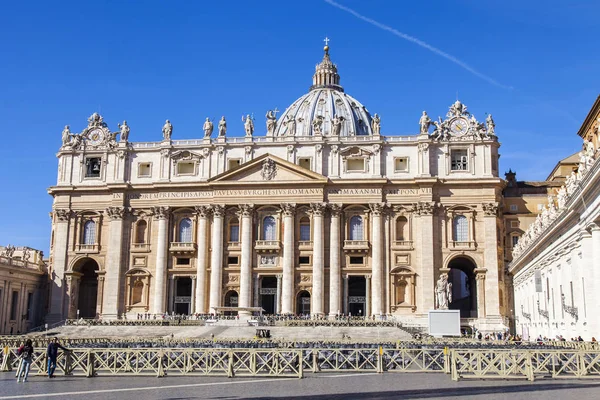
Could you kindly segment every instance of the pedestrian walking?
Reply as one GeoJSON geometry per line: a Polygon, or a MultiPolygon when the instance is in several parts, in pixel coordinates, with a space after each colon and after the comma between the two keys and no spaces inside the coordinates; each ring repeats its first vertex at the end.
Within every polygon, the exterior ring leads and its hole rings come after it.
{"type": "Polygon", "coordinates": [[[54,337],[48,346],[47,351],[47,372],[49,378],[54,378],[54,373],[56,368],[58,352],[59,348],[65,351],[71,351],[64,347],[58,342],[58,338],[54,337]]]}
{"type": "Polygon", "coordinates": [[[34,349],[33,348],[31,339],[27,339],[26,343],[18,349],[17,353],[20,358],[21,356],[21,363],[17,377],[17,383],[19,383],[22,377],[22,383],[27,382],[29,372],[32,361],[33,353],[34,349]]]}

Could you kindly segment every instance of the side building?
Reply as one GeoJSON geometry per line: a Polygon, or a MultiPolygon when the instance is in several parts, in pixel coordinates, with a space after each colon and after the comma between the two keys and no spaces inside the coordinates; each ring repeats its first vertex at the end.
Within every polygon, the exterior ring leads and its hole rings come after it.
{"type": "Polygon", "coordinates": [[[327,46],[322,61],[317,65],[309,92],[296,100],[277,118],[277,109],[266,114],[266,135],[256,136],[253,117],[247,116],[233,129],[224,118],[214,124],[208,117],[201,126],[205,137],[191,140],[174,140],[171,121],[164,123],[162,142],[130,142],[127,123],[120,124],[118,132],[111,132],[101,116],[94,113],[81,133],[73,134],[67,125],[58,157],[58,181],[48,191],[54,197],[51,250],[53,276],[50,321],[75,317],[114,318],[141,312],[209,313],[222,306],[261,307],[269,314],[309,314],[316,316],[393,314],[399,318],[423,321],[431,308],[459,308],[465,324],[487,331],[504,329],[508,310],[500,301],[502,262],[502,248],[498,246],[502,224],[498,210],[505,181],[498,177],[498,141],[492,116],[481,124],[459,100],[452,104],[445,116],[434,121],[423,111],[419,132],[409,136],[382,135],[380,118],[343,90],[336,65],[331,62],[327,46]],[[229,130],[243,130],[244,137],[228,137],[229,130]]]}
{"type": "Polygon", "coordinates": [[[5,247],[0,246],[0,334],[13,334],[24,333],[35,327],[40,326],[43,322],[46,311],[48,282],[47,269],[41,251],[26,247],[16,247],[9,245],[5,247]]]}
{"type": "Polygon", "coordinates": [[[575,156],[571,156],[559,163],[548,179],[547,184],[558,182],[561,187],[549,196],[547,202],[533,221],[518,238],[512,249],[512,260],[509,266],[509,272],[513,277],[515,314],[517,322],[517,332],[525,338],[534,339],[539,336],[551,338],[562,336],[568,339],[580,336],[587,340],[600,337],[600,320],[594,311],[599,301],[600,283],[600,164],[597,160],[600,123],[600,96],[590,111],[578,133],[583,140],[583,149],[575,156]],[[577,166],[572,166],[576,158],[577,166]]]}

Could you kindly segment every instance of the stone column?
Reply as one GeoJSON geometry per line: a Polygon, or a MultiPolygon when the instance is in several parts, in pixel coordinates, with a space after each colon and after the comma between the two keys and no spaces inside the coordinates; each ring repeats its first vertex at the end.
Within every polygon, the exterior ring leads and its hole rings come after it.
{"type": "Polygon", "coordinates": [[[209,313],[217,312],[212,308],[221,306],[222,278],[223,250],[223,218],[225,209],[224,206],[218,205],[214,205],[212,209],[213,213],[213,220],[211,248],[212,249],[211,258],[210,296],[209,309],[209,313]]]}
{"type": "Polygon", "coordinates": [[[330,317],[332,317],[342,310],[341,303],[342,294],[340,292],[341,271],[340,266],[340,219],[341,205],[337,204],[330,204],[330,213],[331,217],[330,226],[330,244],[329,248],[330,254],[330,265],[329,312],[330,317]]]}
{"type": "Polygon", "coordinates": [[[600,296],[597,292],[600,287],[600,228],[597,224],[593,224],[590,228],[591,232],[591,246],[587,245],[587,249],[592,249],[592,262],[588,265],[592,268],[584,268],[590,272],[585,273],[586,286],[593,289],[589,291],[585,291],[586,305],[586,312],[584,315],[584,307],[583,303],[578,306],[579,318],[587,321],[590,326],[590,333],[588,334],[590,338],[593,336],[598,337],[600,334],[600,319],[596,317],[586,318],[585,314],[590,315],[594,315],[595,306],[599,304],[598,301],[600,296]]]}
{"type": "Polygon", "coordinates": [[[118,319],[119,315],[125,310],[122,309],[123,297],[123,292],[121,289],[124,272],[122,264],[123,222],[125,211],[124,207],[107,207],[106,213],[110,220],[109,227],[108,250],[107,250],[105,283],[107,288],[103,301],[103,309],[102,318],[110,320],[118,319]]]}
{"type": "Polygon", "coordinates": [[[348,283],[349,277],[346,273],[343,276],[343,293],[344,291],[343,298],[343,313],[347,315],[349,311],[349,287],[348,283]]]}
{"type": "Polygon", "coordinates": [[[175,283],[176,277],[173,275],[171,275],[169,281],[169,292],[168,296],[169,300],[168,305],[168,312],[173,313],[175,310],[175,283]]]}
{"type": "Polygon", "coordinates": [[[198,251],[196,277],[196,286],[194,294],[195,298],[195,308],[193,312],[203,314],[207,313],[206,305],[207,305],[206,281],[207,269],[207,237],[208,217],[210,213],[210,206],[197,206],[196,211],[198,215],[198,229],[197,233],[198,247],[198,251]]]}
{"type": "Polygon", "coordinates": [[[294,274],[294,224],[295,204],[291,204],[282,204],[284,230],[283,251],[283,265],[282,294],[282,314],[289,314],[293,313],[294,274]]]}
{"type": "Polygon", "coordinates": [[[371,245],[372,249],[372,290],[371,313],[374,315],[379,315],[383,313],[382,285],[383,281],[382,263],[383,249],[382,224],[382,215],[384,207],[384,204],[378,203],[371,203],[369,205],[372,212],[372,218],[373,222],[372,229],[372,241],[371,245]]]}
{"type": "Polygon", "coordinates": [[[313,224],[313,258],[312,262],[313,266],[312,273],[312,295],[311,301],[312,315],[320,316],[324,315],[324,247],[323,238],[324,234],[323,225],[323,215],[325,208],[325,204],[321,203],[314,203],[310,205],[311,209],[313,224]]]}
{"type": "Polygon", "coordinates": [[[487,316],[486,307],[486,299],[488,295],[485,282],[486,282],[486,278],[487,270],[484,268],[477,268],[473,271],[476,273],[476,279],[477,301],[477,318],[484,318],[487,316]]]}
{"type": "Polygon", "coordinates": [[[434,213],[434,202],[424,202],[417,203],[415,211],[418,216],[418,223],[420,238],[420,245],[418,249],[418,256],[421,265],[420,276],[421,278],[418,287],[419,291],[417,309],[419,313],[426,313],[434,308],[435,279],[434,278],[434,252],[436,251],[434,247],[435,240],[433,227],[434,213]]]}
{"type": "MultiPolygon", "coordinates": [[[[485,279],[489,279],[492,284],[486,289],[485,296],[486,300],[485,307],[485,314],[491,316],[500,316],[499,301],[499,289],[498,291],[499,279],[498,250],[497,223],[498,203],[487,203],[483,204],[484,216],[484,233],[485,237],[484,260],[484,267],[487,271],[485,279]]],[[[469,240],[474,240],[472,235],[469,240]]]]}
{"type": "MultiPolygon", "coordinates": [[[[241,228],[241,252],[240,275],[240,280],[239,307],[250,307],[252,303],[251,301],[252,275],[252,218],[254,206],[251,204],[239,205],[239,213],[241,228]]],[[[248,316],[252,314],[248,311],[240,311],[240,316],[248,316]]]]}
{"type": "Polygon", "coordinates": [[[365,317],[370,317],[368,316],[374,315],[371,311],[371,304],[370,300],[371,292],[371,275],[365,275],[365,295],[366,293],[365,300],[365,309],[364,313],[365,317]]]}
{"type": "Polygon", "coordinates": [[[260,286],[260,278],[258,274],[254,273],[253,275],[254,281],[253,291],[254,295],[253,298],[252,307],[260,307],[259,294],[260,286]]]}
{"type": "Polygon", "coordinates": [[[190,277],[192,281],[192,295],[190,300],[191,302],[190,307],[189,314],[194,314],[196,309],[196,305],[195,300],[196,300],[195,296],[197,283],[197,278],[194,274],[193,276],[190,276],[190,277]]]}
{"type": "MultiPolygon", "coordinates": [[[[55,209],[53,217],[54,234],[53,257],[53,267],[51,279],[50,310],[46,320],[49,324],[55,323],[65,319],[66,315],[63,309],[63,305],[65,293],[65,286],[64,275],[67,268],[67,251],[69,247],[69,230],[70,226],[69,222],[71,214],[71,210],[61,209],[55,209]]],[[[7,292],[5,296],[9,303],[11,294],[7,292]]]]}
{"type": "Polygon", "coordinates": [[[168,240],[169,238],[167,230],[170,207],[160,207],[152,207],[152,212],[155,218],[158,222],[158,235],[156,247],[156,263],[155,267],[154,296],[153,313],[158,314],[164,313],[166,310],[165,304],[166,298],[167,258],[168,240]]]}
{"type": "Polygon", "coordinates": [[[277,274],[276,276],[277,280],[277,284],[276,305],[276,314],[280,314],[281,312],[281,306],[282,286],[282,274],[277,274]]]}

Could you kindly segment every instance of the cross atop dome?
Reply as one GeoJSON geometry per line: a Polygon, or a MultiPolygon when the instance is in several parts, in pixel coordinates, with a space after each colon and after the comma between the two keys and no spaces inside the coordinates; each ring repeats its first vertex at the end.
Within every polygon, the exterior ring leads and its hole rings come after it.
{"type": "Polygon", "coordinates": [[[337,66],[330,60],[329,53],[329,48],[328,44],[330,40],[327,36],[323,41],[325,42],[324,51],[325,53],[321,62],[322,63],[317,64],[315,73],[313,76],[313,84],[310,89],[329,88],[344,92],[340,84],[340,77],[337,71],[337,66]]]}

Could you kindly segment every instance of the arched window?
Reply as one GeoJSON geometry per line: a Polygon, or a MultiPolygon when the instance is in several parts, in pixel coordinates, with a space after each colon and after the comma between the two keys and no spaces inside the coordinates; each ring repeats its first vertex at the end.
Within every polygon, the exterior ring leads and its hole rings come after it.
{"type": "Polygon", "coordinates": [[[185,218],[180,221],[179,228],[179,241],[183,243],[191,243],[192,241],[192,223],[191,219],[187,218],[185,218]]]}
{"type": "Polygon", "coordinates": [[[140,281],[139,280],[134,283],[132,291],[132,304],[137,304],[142,303],[143,296],[143,292],[144,284],[140,281]]]}
{"type": "Polygon", "coordinates": [[[454,217],[453,222],[453,235],[454,241],[461,242],[465,242],[469,241],[468,222],[467,217],[463,215],[459,215],[454,217]]]}
{"type": "Polygon", "coordinates": [[[147,222],[144,220],[139,220],[136,226],[136,243],[141,244],[145,243],[146,241],[147,222]]]}
{"type": "Polygon", "coordinates": [[[411,239],[409,239],[408,230],[408,221],[406,217],[401,216],[397,218],[396,223],[396,240],[399,241],[406,241],[411,239]]]}
{"type": "Polygon", "coordinates": [[[300,230],[300,241],[310,241],[311,239],[310,224],[310,220],[306,217],[302,217],[300,220],[299,226],[300,230]]]}
{"type": "Polygon", "coordinates": [[[239,242],[239,222],[237,218],[232,218],[229,223],[229,241],[232,242],[239,242]]]}
{"type": "Polygon", "coordinates": [[[83,244],[90,245],[96,244],[96,224],[94,221],[90,220],[86,222],[85,221],[83,232],[83,244]]]}
{"type": "Polygon", "coordinates": [[[363,221],[362,217],[358,216],[353,216],[350,220],[350,240],[363,240],[364,234],[363,221]]]}
{"type": "Polygon", "coordinates": [[[276,223],[275,218],[271,216],[268,216],[264,218],[263,223],[263,240],[277,240],[276,229],[276,223]]]}

